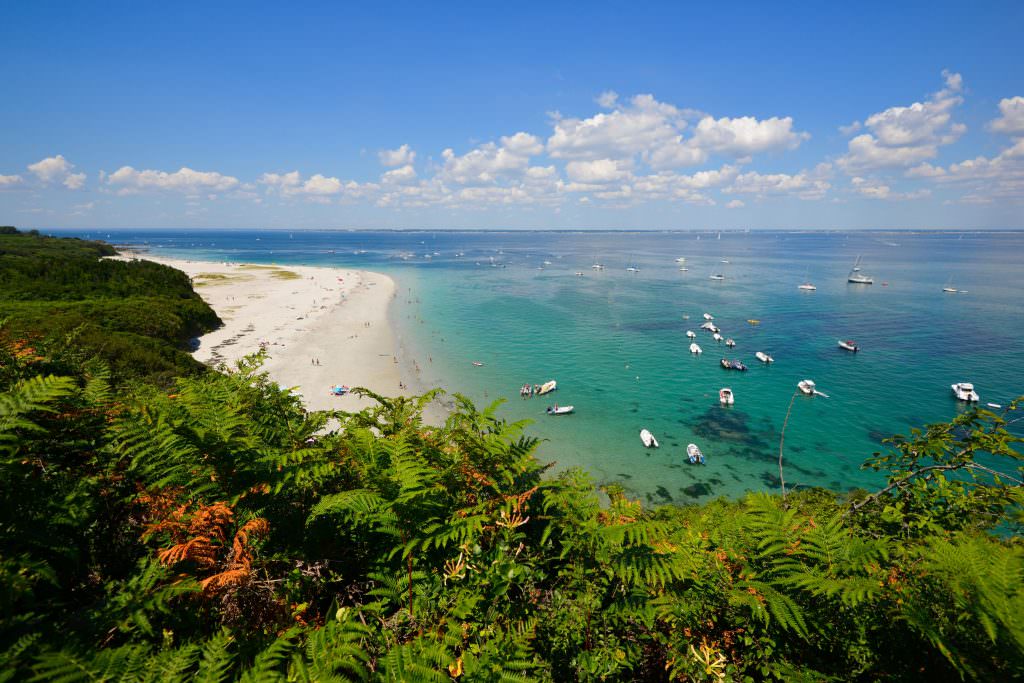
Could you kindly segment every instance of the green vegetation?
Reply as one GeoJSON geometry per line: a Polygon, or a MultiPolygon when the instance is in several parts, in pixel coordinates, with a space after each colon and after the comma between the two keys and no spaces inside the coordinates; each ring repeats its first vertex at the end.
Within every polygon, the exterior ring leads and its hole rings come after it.
{"type": "Polygon", "coordinates": [[[13,344],[0,352],[0,476],[3,558],[0,567],[0,678],[43,680],[432,680],[498,681],[559,680],[1008,680],[1024,676],[1024,550],[1016,533],[1021,492],[1015,439],[1001,416],[978,410],[894,442],[894,454],[877,456],[868,464],[888,472],[890,488],[848,500],[818,489],[780,497],[757,493],[740,501],[647,510],[610,488],[606,506],[581,471],[544,479],[523,424],[509,424],[459,398],[458,411],[438,429],[422,424],[419,410],[431,398],[376,398],[380,406],[355,414],[333,414],[340,424],[328,429],[328,414],[306,413],[298,400],[266,379],[255,357],[231,373],[180,379],[171,394],[137,384],[129,398],[111,391],[104,367],[92,360],[65,377],[67,366],[13,344]]]}
{"type": "MultiPolygon", "coordinates": [[[[1020,680],[1024,675],[1024,582],[1021,441],[1009,431],[1018,403],[1001,416],[981,409],[893,440],[865,464],[888,477],[881,491],[846,496],[818,489],[648,510],[613,486],[599,492],[583,471],[546,476],[524,423],[509,423],[457,396],[457,411],[439,428],[423,424],[421,410],[433,396],[389,399],[366,392],[378,405],[358,413],[308,413],[296,397],[269,381],[255,355],[229,373],[209,372],[177,379],[169,389],[152,384],[153,376],[119,382],[101,355],[79,345],[82,330],[63,347],[13,336],[0,339],[0,681],[733,681],[1020,680]]],[[[165,272],[96,266],[95,243],[58,244],[80,267],[91,297],[22,302],[96,322],[102,334],[165,342],[188,324],[148,315],[144,301],[194,302],[184,283],[165,272]],[[168,291],[121,310],[125,300],[99,295],[132,280],[144,288],[149,276],[169,283],[168,291]]],[[[16,235],[24,262],[45,238],[16,235]]],[[[14,283],[35,263],[3,276],[14,283]]],[[[47,280],[38,290],[64,291],[47,280]]],[[[72,265],[52,266],[70,277],[72,265]]]]}
{"type": "Polygon", "coordinates": [[[145,261],[120,261],[100,258],[117,254],[111,246],[99,242],[42,236],[35,232],[23,233],[12,228],[0,230],[0,338],[26,340],[48,356],[73,366],[95,356],[105,361],[117,382],[141,376],[167,384],[178,376],[193,374],[203,369],[185,350],[190,339],[220,324],[219,318],[194,292],[187,276],[173,268],[145,261]]]}

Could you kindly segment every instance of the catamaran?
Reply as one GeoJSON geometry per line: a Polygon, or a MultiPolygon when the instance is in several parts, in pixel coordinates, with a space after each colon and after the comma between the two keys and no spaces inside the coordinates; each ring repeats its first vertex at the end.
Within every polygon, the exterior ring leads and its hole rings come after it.
{"type": "Polygon", "coordinates": [[[859,254],[848,276],[848,282],[856,284],[873,284],[873,278],[863,273],[860,266],[861,261],[861,257],[859,254]]]}

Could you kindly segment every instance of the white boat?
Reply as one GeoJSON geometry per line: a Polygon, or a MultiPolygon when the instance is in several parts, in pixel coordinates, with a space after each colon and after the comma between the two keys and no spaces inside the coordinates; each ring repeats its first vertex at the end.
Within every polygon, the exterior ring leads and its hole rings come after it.
{"type": "Polygon", "coordinates": [[[979,401],[979,397],[974,388],[973,383],[962,382],[951,385],[952,390],[958,400],[969,402],[975,402],[979,401]]]}
{"type": "Polygon", "coordinates": [[[479,367],[483,366],[484,364],[483,362],[477,361],[472,361],[472,365],[479,367]]]}
{"type": "Polygon", "coordinates": [[[632,272],[634,273],[639,272],[639,268],[638,268],[634,266],[631,266],[626,268],[627,273],[628,272],[632,272]]]}
{"type": "Polygon", "coordinates": [[[543,395],[551,392],[557,389],[557,382],[554,380],[550,380],[542,385],[538,391],[537,390],[537,395],[543,395]]]}
{"type": "Polygon", "coordinates": [[[770,363],[774,362],[773,357],[761,351],[757,351],[755,354],[756,358],[763,363],[770,363]]]}
{"type": "Polygon", "coordinates": [[[571,405],[567,406],[560,406],[556,405],[547,407],[546,413],[550,415],[564,415],[572,413],[574,410],[574,406],[571,405]]]}
{"type": "Polygon", "coordinates": [[[584,273],[581,271],[576,271],[575,274],[578,277],[583,277],[584,273]]]}
{"type": "Polygon", "coordinates": [[[806,282],[799,285],[797,289],[808,291],[816,291],[816,286],[810,282],[806,282]]]}
{"type": "Polygon", "coordinates": [[[945,293],[958,293],[958,289],[952,286],[952,278],[951,278],[943,288],[942,291],[945,293]]]}
{"type": "Polygon", "coordinates": [[[688,268],[684,266],[679,267],[679,271],[684,272],[688,272],[688,268]]]}
{"type": "Polygon", "coordinates": [[[708,321],[700,324],[700,329],[709,331],[713,331],[716,327],[712,322],[708,321]]]}
{"type": "Polygon", "coordinates": [[[837,345],[841,348],[845,350],[850,351],[855,353],[859,351],[859,347],[854,340],[839,340],[837,345]]]}
{"type": "Polygon", "coordinates": [[[714,274],[709,277],[709,279],[719,281],[723,281],[726,277],[722,274],[714,274]]]}
{"type": "Polygon", "coordinates": [[[686,259],[685,257],[679,257],[674,260],[678,263],[685,263],[686,259]]]}
{"type": "Polygon", "coordinates": [[[702,317],[707,321],[711,321],[715,318],[709,313],[705,312],[702,317]]]}
{"type": "Polygon", "coordinates": [[[730,338],[725,341],[726,346],[732,348],[736,346],[736,342],[732,339],[730,338]]]}
{"type": "Polygon", "coordinates": [[[848,282],[856,284],[873,284],[873,278],[864,274],[861,270],[860,264],[861,260],[861,256],[858,256],[853,267],[848,275],[848,282]]]}
{"type": "Polygon", "coordinates": [[[654,436],[650,431],[646,429],[642,429],[640,432],[640,438],[644,446],[648,448],[658,448],[659,446],[658,442],[654,436]]]}
{"type": "Polygon", "coordinates": [[[805,394],[810,395],[814,395],[816,392],[816,386],[813,380],[805,379],[798,382],[798,386],[799,390],[805,394]]]}
{"type": "Polygon", "coordinates": [[[697,338],[696,337],[696,333],[691,330],[687,330],[686,332],[686,336],[691,339],[697,338]]]}
{"type": "Polygon", "coordinates": [[[721,388],[719,392],[720,401],[722,405],[734,405],[734,396],[732,390],[729,388],[721,388]]]}
{"type": "Polygon", "coordinates": [[[595,263],[590,267],[594,270],[603,270],[605,266],[604,265],[599,263],[595,263]]]}
{"type": "Polygon", "coordinates": [[[702,349],[699,345],[695,343],[690,343],[689,349],[692,354],[698,354],[698,355],[702,353],[702,349]]]}
{"type": "Polygon", "coordinates": [[[688,458],[691,464],[704,464],[705,460],[704,455],[696,444],[690,443],[687,447],[687,452],[688,458]]]}
{"type": "Polygon", "coordinates": [[[717,332],[716,332],[714,333],[713,334],[713,338],[716,342],[720,342],[724,340],[721,334],[717,332]]]}

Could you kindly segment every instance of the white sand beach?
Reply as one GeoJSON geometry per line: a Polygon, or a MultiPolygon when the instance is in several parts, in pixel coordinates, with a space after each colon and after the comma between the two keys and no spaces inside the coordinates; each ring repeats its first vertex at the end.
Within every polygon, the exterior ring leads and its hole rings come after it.
{"type": "MultiPolygon", "coordinates": [[[[200,361],[217,366],[224,363],[231,367],[241,358],[264,347],[270,356],[264,367],[280,386],[296,388],[310,410],[336,409],[357,410],[372,404],[371,400],[351,395],[335,396],[330,393],[331,386],[365,387],[387,396],[408,395],[420,387],[409,388],[399,365],[396,337],[389,323],[388,307],[395,294],[395,282],[386,275],[368,271],[335,268],[206,262],[156,257],[146,254],[125,254],[165,264],[186,272],[193,280],[194,287],[223,320],[224,326],[201,337],[194,355],[200,361]]],[[[440,416],[434,409],[431,422],[440,416]]]]}

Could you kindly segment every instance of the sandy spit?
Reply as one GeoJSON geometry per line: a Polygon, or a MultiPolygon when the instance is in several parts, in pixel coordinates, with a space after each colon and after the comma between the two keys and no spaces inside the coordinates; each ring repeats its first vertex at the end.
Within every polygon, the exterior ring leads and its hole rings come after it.
{"type": "MultiPolygon", "coordinates": [[[[395,335],[388,318],[388,306],[395,296],[396,284],[388,275],[369,271],[336,268],[195,261],[151,256],[147,254],[126,254],[124,258],[142,258],[174,267],[192,277],[194,288],[222,319],[225,325],[199,338],[193,355],[197,360],[215,366],[226,364],[230,369],[239,358],[265,348],[269,356],[264,368],[275,382],[284,387],[294,387],[310,410],[340,409],[354,412],[374,402],[352,395],[334,396],[329,392],[332,386],[365,387],[386,396],[410,395],[421,388],[407,385],[416,378],[403,377],[395,335]]],[[[434,424],[443,419],[444,411],[435,406],[428,413],[428,420],[434,424]]]]}

